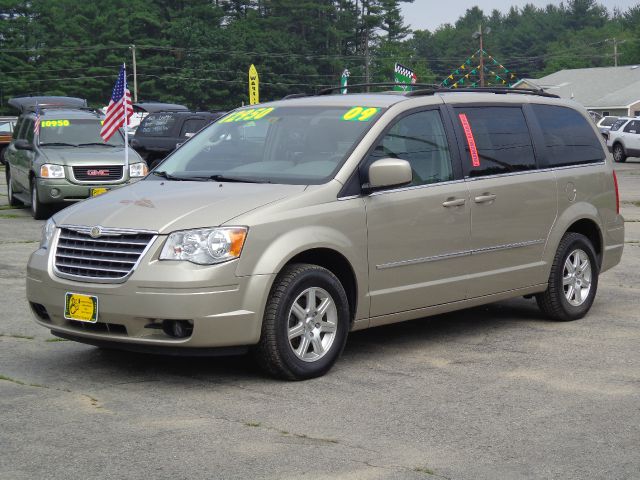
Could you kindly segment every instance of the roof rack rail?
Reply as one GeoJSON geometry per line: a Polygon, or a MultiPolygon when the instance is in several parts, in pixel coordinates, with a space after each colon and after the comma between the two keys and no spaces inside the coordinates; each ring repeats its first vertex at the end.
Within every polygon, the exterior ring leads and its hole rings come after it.
{"type": "Polygon", "coordinates": [[[316,95],[328,95],[337,90],[367,87],[393,87],[398,86],[415,88],[416,87],[427,87],[436,89],[440,87],[434,84],[421,83],[409,84],[393,82],[384,82],[380,83],[365,83],[348,85],[344,86],[340,86],[325,88],[317,92],[316,95]]]}
{"type": "Polygon", "coordinates": [[[551,98],[560,98],[558,95],[552,94],[540,89],[523,88],[501,87],[478,87],[460,88],[452,89],[440,87],[434,90],[418,90],[405,93],[405,96],[415,96],[426,95],[436,93],[453,93],[458,92],[508,94],[513,94],[534,95],[551,98]]]}
{"type": "Polygon", "coordinates": [[[303,93],[295,93],[293,94],[289,94],[283,97],[281,100],[284,100],[298,98],[302,98],[310,96],[314,95],[313,94],[303,93]]]}

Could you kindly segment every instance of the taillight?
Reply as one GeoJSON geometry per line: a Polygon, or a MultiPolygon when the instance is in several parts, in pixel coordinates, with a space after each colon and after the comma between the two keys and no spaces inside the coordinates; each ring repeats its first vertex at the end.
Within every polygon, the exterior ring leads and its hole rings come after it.
{"type": "Polygon", "coordinates": [[[613,177],[615,189],[616,199],[616,213],[619,214],[620,212],[620,206],[619,191],[617,178],[615,170],[613,172],[613,177]]]}

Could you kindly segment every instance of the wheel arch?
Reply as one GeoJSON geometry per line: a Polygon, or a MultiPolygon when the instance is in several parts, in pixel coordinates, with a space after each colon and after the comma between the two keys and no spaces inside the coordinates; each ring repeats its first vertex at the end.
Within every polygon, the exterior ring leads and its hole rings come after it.
{"type": "Polygon", "coordinates": [[[352,265],[342,254],[335,250],[328,248],[321,247],[319,248],[312,248],[298,253],[289,259],[283,267],[297,263],[304,263],[313,264],[325,268],[334,274],[341,283],[346,293],[349,304],[349,311],[352,324],[356,314],[358,299],[358,287],[356,275],[352,265]]]}
{"type": "Polygon", "coordinates": [[[598,224],[593,220],[589,218],[583,218],[576,221],[569,226],[565,232],[565,233],[572,232],[581,234],[588,238],[593,246],[597,256],[599,269],[602,264],[603,240],[603,234],[598,224]]]}

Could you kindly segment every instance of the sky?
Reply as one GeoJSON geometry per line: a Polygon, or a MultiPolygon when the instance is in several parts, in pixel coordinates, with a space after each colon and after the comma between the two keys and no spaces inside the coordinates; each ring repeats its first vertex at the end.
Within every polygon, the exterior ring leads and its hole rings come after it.
{"type": "MultiPolygon", "coordinates": [[[[494,8],[506,13],[512,5],[521,7],[527,4],[533,4],[539,7],[545,6],[551,3],[559,5],[561,0],[456,0],[452,1],[432,0],[414,0],[414,4],[404,4],[402,8],[405,24],[410,25],[413,30],[426,29],[433,31],[439,26],[446,23],[454,24],[459,17],[464,15],[466,10],[477,5],[484,11],[485,15],[489,15],[494,8]]],[[[640,4],[640,0],[601,0],[599,3],[612,10],[616,7],[623,11],[632,6],[640,4]]]]}

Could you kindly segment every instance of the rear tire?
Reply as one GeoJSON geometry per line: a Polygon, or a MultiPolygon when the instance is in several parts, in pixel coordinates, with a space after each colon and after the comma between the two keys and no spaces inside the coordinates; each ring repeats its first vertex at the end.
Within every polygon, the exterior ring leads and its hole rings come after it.
{"type": "Polygon", "coordinates": [[[255,356],[261,368],[275,377],[291,380],[301,380],[322,376],[331,368],[343,350],[350,326],[350,317],[347,297],[343,287],[337,277],[327,269],[312,264],[293,264],[284,268],[274,281],[265,310],[260,341],[254,350],[255,356]]]}
{"type": "Polygon", "coordinates": [[[627,157],[624,150],[623,146],[618,143],[613,146],[613,157],[615,162],[618,163],[622,163],[626,162],[627,157]]]}
{"type": "Polygon", "coordinates": [[[51,206],[44,204],[40,201],[36,183],[35,180],[32,180],[31,185],[31,213],[34,219],[38,220],[42,220],[47,219],[51,216],[53,210],[51,206]]]}
{"type": "Polygon", "coordinates": [[[24,204],[14,196],[13,188],[13,184],[9,167],[7,164],[6,169],[6,173],[7,193],[9,205],[13,207],[18,207],[24,204]]]}
{"type": "Polygon", "coordinates": [[[559,321],[569,321],[583,318],[591,307],[595,298],[598,282],[599,268],[595,251],[592,244],[588,238],[581,234],[568,232],[563,237],[558,247],[552,266],[546,291],[535,296],[538,304],[544,314],[551,319],[559,321]]]}

